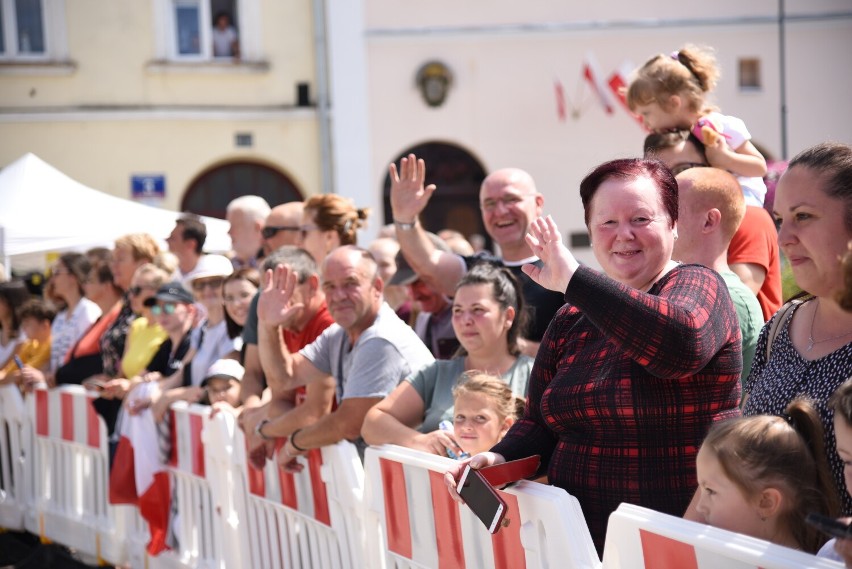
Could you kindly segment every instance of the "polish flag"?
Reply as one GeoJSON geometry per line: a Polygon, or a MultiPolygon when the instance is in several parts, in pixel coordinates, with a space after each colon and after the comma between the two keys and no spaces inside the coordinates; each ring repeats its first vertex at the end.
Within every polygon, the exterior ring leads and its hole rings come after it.
{"type": "MultiPolygon", "coordinates": [[[[149,555],[156,555],[167,549],[166,540],[171,496],[169,474],[159,457],[158,430],[150,409],[146,409],[135,415],[125,414],[122,422],[121,435],[110,475],[110,503],[136,505],[149,526],[150,538],[147,548],[149,555]]],[[[147,397],[153,384],[142,384],[129,395],[134,400],[138,398],[147,397]]]]}
{"type": "Polygon", "coordinates": [[[628,78],[635,68],[632,62],[625,60],[618,69],[609,76],[607,83],[609,88],[616,99],[631,116],[644,128],[643,122],[641,118],[630,110],[627,104],[626,97],[626,90],[628,86],[628,78]]]}
{"type": "Polygon", "coordinates": [[[614,110],[615,104],[608,86],[604,82],[596,60],[592,52],[588,52],[584,58],[583,69],[583,76],[590,84],[604,109],[607,114],[613,114],[614,110]]]}
{"type": "Polygon", "coordinates": [[[558,119],[563,123],[566,119],[566,108],[564,90],[562,83],[559,79],[555,79],[554,82],[555,98],[556,96],[557,113],[558,119]]]}

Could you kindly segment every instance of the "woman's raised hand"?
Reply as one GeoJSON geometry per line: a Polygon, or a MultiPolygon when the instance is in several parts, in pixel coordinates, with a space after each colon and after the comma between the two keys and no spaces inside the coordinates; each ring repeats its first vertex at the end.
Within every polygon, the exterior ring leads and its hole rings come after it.
{"type": "Polygon", "coordinates": [[[426,206],[436,187],[433,183],[425,187],[425,163],[423,159],[417,159],[413,153],[401,159],[400,168],[398,173],[395,163],[391,163],[389,167],[391,182],[391,189],[390,194],[393,217],[395,221],[406,222],[414,222],[426,206]]]}
{"type": "Polygon", "coordinates": [[[561,235],[551,216],[540,217],[533,221],[526,236],[526,241],[534,253],[543,263],[544,267],[538,267],[532,264],[526,264],[521,268],[527,275],[544,288],[558,292],[564,293],[572,276],[579,266],[579,262],[574,257],[572,253],[563,245],[561,235]]]}

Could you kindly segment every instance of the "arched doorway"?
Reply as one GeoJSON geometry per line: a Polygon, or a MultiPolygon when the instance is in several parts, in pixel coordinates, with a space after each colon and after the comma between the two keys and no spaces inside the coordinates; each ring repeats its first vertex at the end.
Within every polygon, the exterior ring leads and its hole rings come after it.
{"type": "MultiPolygon", "coordinates": [[[[463,148],[452,144],[437,142],[430,142],[418,145],[406,150],[394,159],[398,166],[402,157],[412,153],[426,161],[426,184],[435,184],[437,189],[420,218],[421,222],[426,229],[435,233],[446,228],[457,230],[469,238],[473,234],[482,235],[486,240],[486,248],[491,248],[492,243],[483,225],[479,204],[479,190],[486,173],[479,161],[463,148]]],[[[386,175],[384,186],[384,215],[385,223],[392,223],[392,213],[390,205],[390,176],[386,175]]]]}
{"type": "Polygon", "coordinates": [[[286,202],[303,200],[303,195],[294,183],[282,172],[264,164],[255,162],[241,161],[217,165],[200,174],[189,186],[182,199],[181,211],[225,219],[226,206],[234,199],[243,195],[256,195],[264,198],[272,207],[286,202]]]}

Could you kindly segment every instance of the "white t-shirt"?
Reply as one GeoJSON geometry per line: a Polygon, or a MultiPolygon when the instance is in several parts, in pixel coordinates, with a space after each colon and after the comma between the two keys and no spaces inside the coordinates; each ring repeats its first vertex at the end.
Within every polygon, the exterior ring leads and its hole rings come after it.
{"type": "Polygon", "coordinates": [[[215,26],[212,32],[213,52],[214,57],[231,57],[234,55],[232,47],[238,36],[236,30],[231,26],[227,27],[224,31],[215,26]]]}
{"type": "Polygon", "coordinates": [[[101,309],[92,301],[83,297],[69,316],[67,309],[60,312],[55,318],[51,327],[51,348],[50,369],[54,372],[62,365],[65,355],[101,315],[101,309]]]}
{"type": "Polygon", "coordinates": [[[201,327],[192,331],[192,345],[197,350],[192,360],[191,368],[191,385],[198,386],[202,383],[210,366],[218,360],[235,351],[239,352],[242,346],[242,340],[239,336],[233,339],[228,337],[226,321],[222,320],[219,324],[208,328],[206,320],[201,327]],[[197,345],[200,336],[201,344],[197,345]]]}
{"type": "MultiPolygon", "coordinates": [[[[751,136],[742,119],[713,112],[707,115],[715,125],[721,125],[721,132],[725,137],[727,145],[734,151],[747,141],[751,140],[751,136]]],[[[765,196],[768,190],[762,177],[747,177],[734,174],[741,186],[747,205],[763,207],[765,196]]]]}

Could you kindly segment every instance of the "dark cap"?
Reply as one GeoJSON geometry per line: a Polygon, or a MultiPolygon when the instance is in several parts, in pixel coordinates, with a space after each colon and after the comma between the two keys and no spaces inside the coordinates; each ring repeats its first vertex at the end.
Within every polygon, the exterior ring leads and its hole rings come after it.
{"type": "MultiPolygon", "coordinates": [[[[395,258],[397,268],[396,272],[387,284],[392,285],[399,285],[403,286],[411,284],[420,278],[418,274],[413,269],[400,251],[395,258]]],[[[437,235],[430,232],[425,232],[435,247],[435,248],[441,251],[449,252],[450,249],[446,242],[437,235]]]]}
{"type": "Polygon", "coordinates": [[[150,298],[145,301],[145,306],[153,306],[157,301],[174,302],[190,304],[194,303],[194,298],[190,292],[178,281],[172,281],[161,286],[154,297],[150,298]]]}

